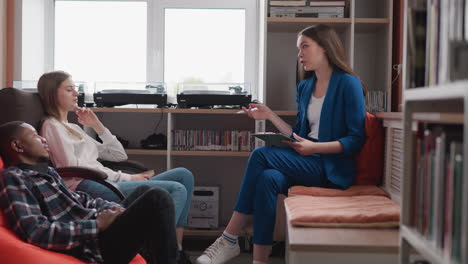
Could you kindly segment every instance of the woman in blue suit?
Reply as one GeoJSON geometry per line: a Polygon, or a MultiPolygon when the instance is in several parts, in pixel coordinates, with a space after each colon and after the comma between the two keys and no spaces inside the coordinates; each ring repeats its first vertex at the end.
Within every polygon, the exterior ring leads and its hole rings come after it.
{"type": "Polygon", "coordinates": [[[277,195],[281,193],[286,194],[289,187],[299,185],[345,189],[352,185],[355,179],[354,155],[359,151],[365,140],[364,128],[365,114],[364,89],[358,77],[347,64],[339,37],[333,29],[325,25],[318,25],[303,30],[298,35],[297,43],[299,59],[305,71],[311,76],[300,82],[297,87],[297,114],[296,125],[292,127],[284,121],[265,105],[251,104],[249,108],[243,110],[253,119],[271,121],[280,132],[295,138],[299,142],[286,142],[291,148],[265,147],[257,148],[250,156],[232,216],[228,225],[222,236],[215,241],[197,260],[197,264],[216,264],[223,263],[239,254],[237,238],[250,215],[254,215],[254,244],[253,263],[266,263],[270,252],[274,227],[277,199],[277,195]]]}

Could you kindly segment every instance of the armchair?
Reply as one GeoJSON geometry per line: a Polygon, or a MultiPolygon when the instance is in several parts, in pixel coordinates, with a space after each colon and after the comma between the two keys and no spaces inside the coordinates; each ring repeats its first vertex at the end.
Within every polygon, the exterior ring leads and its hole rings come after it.
{"type": "MultiPolygon", "coordinates": [[[[14,88],[4,88],[0,90],[0,114],[0,124],[2,124],[10,121],[19,120],[29,123],[39,131],[42,119],[45,117],[45,111],[38,93],[26,91],[14,88]]],[[[97,181],[105,185],[112,190],[117,193],[122,200],[124,196],[119,189],[113,182],[106,180],[107,175],[97,170],[88,168],[78,167],[57,168],[58,173],[63,177],[81,177],[97,181]]],[[[121,170],[125,172],[137,173],[147,170],[142,164],[130,160],[122,162],[118,162],[102,161],[105,166],[115,170],[121,170]]]]}

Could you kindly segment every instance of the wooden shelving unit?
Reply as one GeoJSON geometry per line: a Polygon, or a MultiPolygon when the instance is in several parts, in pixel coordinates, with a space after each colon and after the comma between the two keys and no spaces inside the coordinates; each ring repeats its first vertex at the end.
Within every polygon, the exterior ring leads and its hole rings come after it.
{"type": "Polygon", "coordinates": [[[304,28],[311,25],[318,24],[326,24],[335,28],[343,30],[351,25],[351,18],[267,18],[268,26],[268,30],[272,32],[289,32],[293,31],[298,32],[304,28]]]}
{"type": "MultiPolygon", "coordinates": [[[[401,230],[400,234],[401,244],[401,251],[400,263],[405,264],[409,263],[409,253],[410,249],[414,249],[433,264],[441,264],[458,263],[442,249],[437,247],[434,240],[428,239],[427,236],[422,234],[412,226],[410,216],[413,212],[412,203],[415,182],[415,178],[421,175],[414,175],[414,171],[419,161],[414,159],[413,155],[415,146],[414,137],[414,133],[417,123],[434,124],[443,126],[448,125],[452,126],[457,125],[461,127],[463,138],[468,138],[468,117],[464,112],[465,106],[468,105],[468,81],[461,81],[461,82],[442,84],[430,87],[422,87],[404,92],[410,95],[404,97],[405,110],[404,117],[404,148],[403,155],[404,159],[403,178],[403,189],[401,230]],[[458,89],[461,87],[466,87],[463,89],[458,89]]],[[[462,210],[461,223],[461,242],[462,254],[460,263],[464,264],[468,263],[468,255],[465,249],[468,242],[468,214],[466,205],[468,204],[468,182],[463,180],[463,187],[462,204],[461,208],[455,208],[452,210],[462,210]]],[[[463,144],[463,153],[468,153],[468,147],[465,141],[463,144]]],[[[465,165],[463,168],[463,175],[468,175],[468,169],[465,165]]],[[[468,159],[466,155],[463,156],[463,164],[468,164],[468,159]]],[[[444,173],[441,177],[447,177],[444,173]]],[[[440,212],[436,214],[444,214],[444,212],[440,212]]],[[[431,202],[428,206],[433,206],[431,202]]]]}
{"type": "MultiPolygon", "coordinates": [[[[404,114],[403,140],[404,146],[403,156],[402,207],[400,239],[400,264],[412,264],[410,256],[412,250],[432,264],[468,264],[468,183],[467,179],[468,171],[468,145],[466,141],[468,137],[468,116],[466,112],[468,104],[468,80],[453,81],[450,72],[454,66],[451,61],[457,54],[452,54],[451,43],[460,43],[447,33],[449,29],[454,28],[450,6],[455,7],[455,3],[429,1],[423,4],[419,1],[407,0],[405,4],[405,37],[403,75],[404,88],[403,92],[404,114]],[[436,37],[430,37],[436,30],[441,34],[436,37]],[[416,38],[419,44],[415,45],[416,38]]],[[[462,16],[461,21],[467,19],[462,16]]]]}
{"type": "Polygon", "coordinates": [[[346,18],[266,18],[267,31],[266,36],[267,52],[265,98],[259,98],[274,110],[296,110],[295,96],[297,57],[296,38],[299,31],[309,26],[320,24],[325,24],[334,28],[340,37],[350,64],[371,91],[382,91],[387,93],[386,102],[387,106],[391,105],[391,57],[393,1],[389,0],[372,1],[368,0],[349,0],[347,10],[346,18]]]}

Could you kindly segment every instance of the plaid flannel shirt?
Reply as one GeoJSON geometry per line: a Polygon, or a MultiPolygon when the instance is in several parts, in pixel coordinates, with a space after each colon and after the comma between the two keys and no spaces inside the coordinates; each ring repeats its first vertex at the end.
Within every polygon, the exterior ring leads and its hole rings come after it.
{"type": "Polygon", "coordinates": [[[98,231],[96,219],[96,213],[117,204],[100,199],[92,199],[87,193],[70,191],[55,170],[45,165],[27,165],[23,164],[5,169],[0,177],[0,205],[13,231],[23,240],[42,248],[68,254],[87,262],[103,262],[97,239],[98,231]]]}

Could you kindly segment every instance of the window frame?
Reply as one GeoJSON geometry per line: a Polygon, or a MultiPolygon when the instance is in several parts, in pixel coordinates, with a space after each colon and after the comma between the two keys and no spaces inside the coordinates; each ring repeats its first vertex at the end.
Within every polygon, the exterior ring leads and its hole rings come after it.
{"type": "MultiPolygon", "coordinates": [[[[258,93],[259,76],[263,73],[259,71],[260,44],[259,43],[260,33],[259,18],[260,10],[258,0],[199,0],[195,1],[191,0],[58,0],[61,1],[98,1],[102,2],[109,1],[136,2],[147,2],[147,46],[146,55],[147,59],[146,72],[147,82],[164,82],[164,8],[228,8],[245,9],[246,18],[245,23],[245,47],[244,70],[244,83],[250,83],[251,90],[254,95],[258,93]]],[[[42,1],[44,21],[43,26],[44,38],[43,43],[38,43],[38,45],[43,45],[44,55],[41,72],[46,72],[54,69],[54,62],[55,0],[17,0],[15,7],[15,18],[19,19],[20,24],[15,23],[15,42],[20,49],[15,49],[15,65],[14,76],[15,80],[23,80],[22,76],[23,72],[22,57],[22,31],[24,20],[22,14],[24,1],[42,1]]]]}

